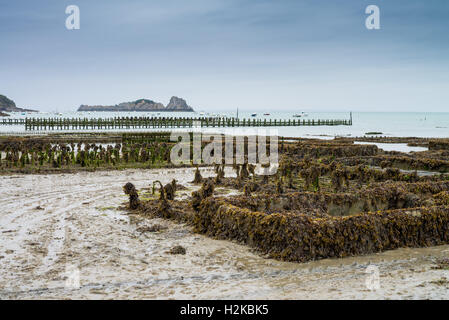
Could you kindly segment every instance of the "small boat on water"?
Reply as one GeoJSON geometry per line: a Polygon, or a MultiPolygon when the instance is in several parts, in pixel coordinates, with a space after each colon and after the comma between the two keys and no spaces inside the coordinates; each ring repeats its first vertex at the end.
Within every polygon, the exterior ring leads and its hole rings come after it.
{"type": "Polygon", "coordinates": [[[302,117],[306,117],[309,115],[307,113],[303,112],[302,112],[298,114],[294,114],[293,117],[299,117],[297,118],[302,117]]]}
{"type": "Polygon", "coordinates": [[[257,116],[257,113],[252,113],[251,116],[253,117],[257,116]]]}
{"type": "Polygon", "coordinates": [[[269,116],[271,114],[269,113],[264,113],[264,116],[269,116]]]}

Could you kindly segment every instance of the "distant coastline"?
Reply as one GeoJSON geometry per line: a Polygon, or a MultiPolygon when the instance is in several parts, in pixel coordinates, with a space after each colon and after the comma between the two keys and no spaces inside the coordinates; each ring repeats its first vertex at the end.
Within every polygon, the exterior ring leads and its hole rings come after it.
{"type": "Polygon", "coordinates": [[[38,112],[40,111],[30,109],[22,108],[17,107],[14,101],[3,95],[0,95],[0,116],[7,116],[9,115],[4,113],[7,112],[38,112]]]}

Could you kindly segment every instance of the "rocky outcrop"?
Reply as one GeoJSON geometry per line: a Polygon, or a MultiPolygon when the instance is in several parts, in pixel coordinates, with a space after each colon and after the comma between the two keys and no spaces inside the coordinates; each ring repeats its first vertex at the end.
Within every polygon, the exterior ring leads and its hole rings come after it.
{"type": "MultiPolygon", "coordinates": [[[[0,112],[38,112],[35,110],[20,108],[16,107],[16,105],[14,101],[10,99],[3,95],[0,95],[0,112]]],[[[6,115],[1,115],[4,116],[6,115]]]]}
{"type": "Polygon", "coordinates": [[[126,102],[115,105],[106,106],[100,105],[91,106],[85,105],[81,105],[77,111],[107,111],[111,112],[136,111],[158,111],[162,112],[167,111],[195,111],[191,107],[187,105],[186,101],[180,98],[176,97],[172,97],[168,106],[166,107],[161,103],[155,102],[151,100],[145,99],[141,99],[131,102],[126,102]]]}
{"type": "Polygon", "coordinates": [[[164,111],[165,107],[162,103],[158,103],[151,100],[145,99],[141,99],[131,102],[126,102],[111,106],[106,106],[98,105],[94,106],[82,105],[79,107],[78,111],[164,111]]]}
{"type": "Polygon", "coordinates": [[[173,112],[182,111],[189,111],[193,112],[194,111],[192,107],[188,106],[185,100],[184,99],[173,96],[170,100],[170,101],[166,108],[167,111],[175,111],[173,112]]]}
{"type": "Polygon", "coordinates": [[[0,111],[14,112],[13,111],[17,108],[14,102],[3,95],[0,95],[0,111]]]}

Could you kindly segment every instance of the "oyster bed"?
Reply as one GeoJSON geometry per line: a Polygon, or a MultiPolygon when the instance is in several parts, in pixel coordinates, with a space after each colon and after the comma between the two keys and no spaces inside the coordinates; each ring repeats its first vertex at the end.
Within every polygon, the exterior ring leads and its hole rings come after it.
{"type": "MultiPolygon", "coordinates": [[[[276,259],[298,262],[328,258],[368,254],[403,247],[426,247],[449,243],[449,174],[449,161],[437,157],[434,149],[415,153],[386,152],[373,145],[355,145],[353,140],[340,138],[335,140],[302,140],[281,143],[279,168],[277,174],[268,176],[259,175],[250,164],[234,165],[235,178],[220,176],[221,165],[215,165],[216,177],[197,181],[203,188],[180,201],[164,199],[163,191],[152,194],[148,200],[143,201],[137,211],[149,217],[154,216],[178,220],[191,224],[196,232],[220,239],[236,240],[254,248],[260,253],[276,259]],[[233,195],[213,193],[216,187],[223,187],[234,191],[233,195]],[[418,175],[417,169],[430,171],[430,175],[418,175]]],[[[413,138],[411,144],[429,144],[428,140],[413,138]]],[[[438,142],[439,152],[445,152],[446,141],[438,142]]]]}

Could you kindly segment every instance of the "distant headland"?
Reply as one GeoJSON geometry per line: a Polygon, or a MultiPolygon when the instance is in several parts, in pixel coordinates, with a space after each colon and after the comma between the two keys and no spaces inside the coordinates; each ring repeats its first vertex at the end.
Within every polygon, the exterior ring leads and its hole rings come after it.
{"type": "Polygon", "coordinates": [[[188,105],[184,99],[173,96],[170,100],[169,104],[166,107],[161,103],[146,99],[139,99],[135,101],[129,102],[125,102],[115,105],[111,105],[107,106],[103,105],[96,105],[92,106],[86,105],[81,105],[77,111],[107,111],[111,112],[132,111],[140,111],[175,112],[194,112],[194,109],[188,105]]]}
{"type": "Polygon", "coordinates": [[[14,101],[10,99],[3,95],[0,95],[0,116],[7,116],[9,115],[4,112],[37,112],[39,111],[28,109],[20,108],[16,107],[16,105],[14,101]]]}

